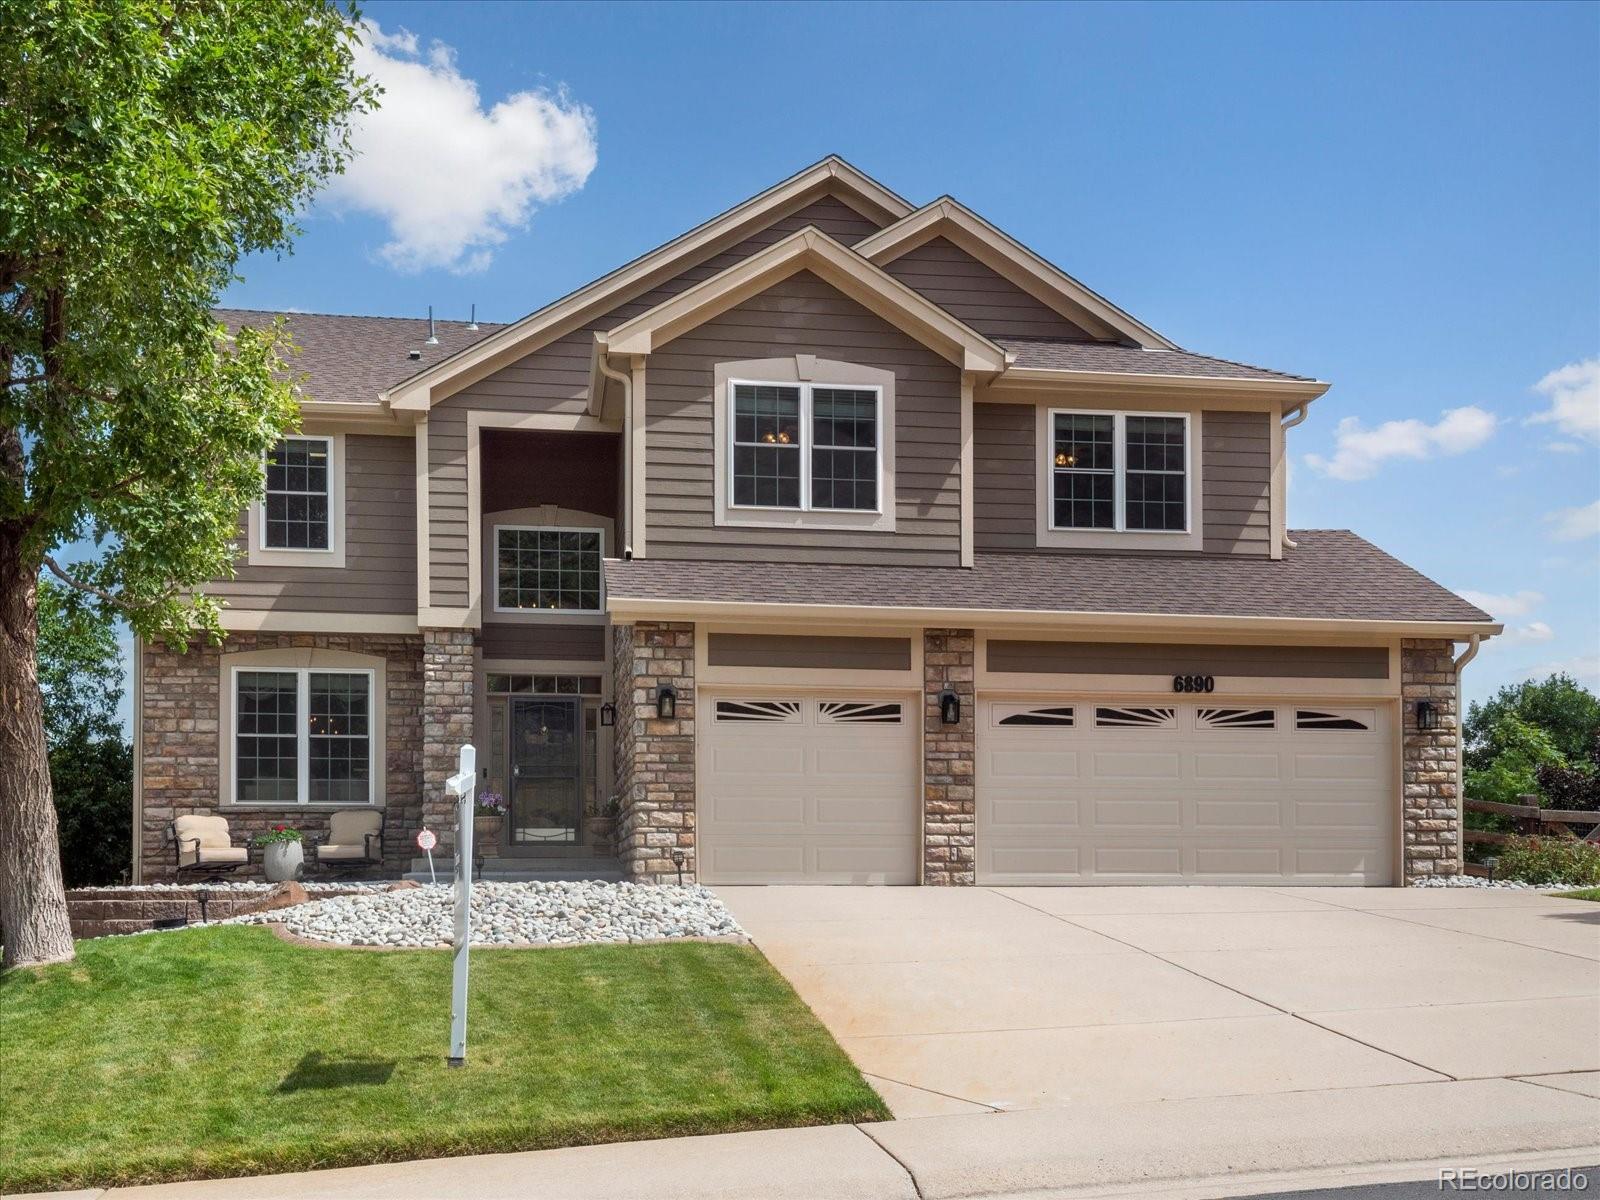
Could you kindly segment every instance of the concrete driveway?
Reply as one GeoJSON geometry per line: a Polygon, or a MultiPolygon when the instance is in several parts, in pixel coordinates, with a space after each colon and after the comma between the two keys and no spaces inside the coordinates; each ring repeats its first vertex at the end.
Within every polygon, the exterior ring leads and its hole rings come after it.
{"type": "Polygon", "coordinates": [[[1482,1079],[1511,1079],[1531,1107],[1549,1090],[1600,1098],[1600,905],[1503,890],[1282,888],[1019,888],[727,887],[716,889],[770,960],[785,974],[901,1118],[1420,1085],[1482,1079]]]}

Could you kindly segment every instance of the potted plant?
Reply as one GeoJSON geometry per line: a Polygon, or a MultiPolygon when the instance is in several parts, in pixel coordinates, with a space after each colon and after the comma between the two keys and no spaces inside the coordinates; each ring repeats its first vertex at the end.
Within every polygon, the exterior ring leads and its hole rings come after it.
{"type": "Polygon", "coordinates": [[[301,875],[303,868],[303,836],[301,831],[284,824],[277,824],[265,832],[256,836],[253,842],[263,850],[263,866],[266,879],[271,882],[283,882],[296,879],[301,875]]]}
{"type": "Polygon", "coordinates": [[[474,846],[479,854],[487,848],[499,845],[507,802],[502,795],[493,791],[481,791],[477,796],[474,811],[474,846]]]}

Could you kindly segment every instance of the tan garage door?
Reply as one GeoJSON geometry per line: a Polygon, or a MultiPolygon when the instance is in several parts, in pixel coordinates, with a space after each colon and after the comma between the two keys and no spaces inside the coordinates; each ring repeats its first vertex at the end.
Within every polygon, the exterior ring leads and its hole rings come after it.
{"type": "Polygon", "coordinates": [[[861,698],[821,695],[753,698],[723,693],[705,700],[697,781],[697,838],[701,880],[710,883],[914,883],[918,837],[918,711],[912,697],[861,698]]]}
{"type": "Polygon", "coordinates": [[[1225,883],[1388,884],[1393,880],[1397,808],[1391,708],[1342,702],[1289,704],[1010,701],[991,699],[979,703],[977,776],[977,871],[979,883],[1225,883]]]}

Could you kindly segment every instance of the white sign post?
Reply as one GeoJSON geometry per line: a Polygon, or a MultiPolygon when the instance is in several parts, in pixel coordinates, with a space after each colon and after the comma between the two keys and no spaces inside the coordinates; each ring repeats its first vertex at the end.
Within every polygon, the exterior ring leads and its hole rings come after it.
{"type": "Polygon", "coordinates": [[[468,960],[471,930],[470,910],[473,854],[473,797],[476,779],[475,747],[464,744],[459,751],[458,772],[446,781],[446,793],[457,798],[457,823],[454,858],[455,892],[454,923],[454,946],[449,1067],[465,1066],[468,990],[468,960]]]}

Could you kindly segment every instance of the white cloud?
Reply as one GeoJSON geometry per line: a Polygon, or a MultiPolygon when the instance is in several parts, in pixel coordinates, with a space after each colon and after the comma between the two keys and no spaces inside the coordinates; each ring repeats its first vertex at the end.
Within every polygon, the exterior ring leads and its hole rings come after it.
{"type": "Polygon", "coordinates": [[[1579,443],[1565,441],[1550,441],[1545,444],[1545,449],[1553,453],[1568,454],[1580,453],[1583,448],[1579,443]]]}
{"type": "Polygon", "coordinates": [[[355,68],[383,86],[378,109],[361,117],[352,132],[354,156],[345,173],[333,180],[325,196],[336,209],[366,212],[386,221],[391,239],[378,252],[389,265],[406,272],[442,267],[460,274],[485,269],[492,260],[494,248],[527,224],[537,207],[560,199],[582,188],[597,163],[596,121],[592,111],[560,90],[517,91],[484,110],[476,83],[460,74],[453,49],[435,40],[424,54],[410,31],[388,33],[369,22],[355,56],[355,68]]]}
{"type": "Polygon", "coordinates": [[[1524,674],[1524,678],[1541,679],[1552,674],[1563,673],[1569,675],[1593,691],[1600,691],[1600,655],[1581,655],[1565,660],[1546,662],[1528,669],[1524,674]]]}
{"type": "Polygon", "coordinates": [[[1555,541],[1577,541],[1600,535],[1600,499],[1586,506],[1560,509],[1545,516],[1543,521],[1553,526],[1549,535],[1555,541]]]}
{"type": "MultiPolygon", "coordinates": [[[[1534,385],[1534,390],[1542,394],[1549,402],[1549,409],[1528,418],[1530,424],[1554,424],[1562,434],[1600,444],[1600,358],[1589,358],[1551,371],[1534,385]]],[[[1552,442],[1547,448],[1561,452],[1579,449],[1570,443],[1552,442]]]]}
{"type": "Polygon", "coordinates": [[[1502,639],[1511,644],[1522,644],[1547,642],[1554,639],[1555,633],[1550,625],[1542,621],[1534,621],[1524,626],[1508,628],[1498,641],[1502,639]]]}
{"type": "Polygon", "coordinates": [[[1500,621],[1527,615],[1543,603],[1545,598],[1542,593],[1531,590],[1524,590],[1511,594],[1496,594],[1467,589],[1461,589],[1458,594],[1476,606],[1488,612],[1500,621]]]}
{"type": "Polygon", "coordinates": [[[1372,429],[1364,429],[1359,418],[1347,417],[1340,421],[1335,431],[1336,449],[1331,459],[1316,455],[1305,455],[1305,461],[1312,469],[1337,479],[1350,481],[1370,478],[1387,459],[1401,458],[1417,460],[1461,454],[1484,444],[1496,429],[1497,421],[1495,415],[1473,405],[1444,411],[1439,421],[1431,425],[1416,419],[1387,421],[1372,429]]]}

